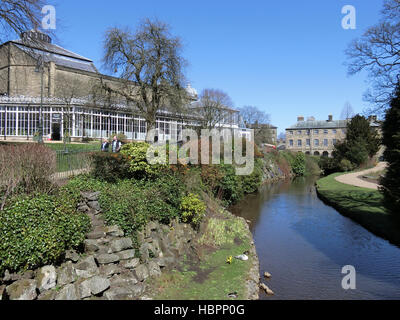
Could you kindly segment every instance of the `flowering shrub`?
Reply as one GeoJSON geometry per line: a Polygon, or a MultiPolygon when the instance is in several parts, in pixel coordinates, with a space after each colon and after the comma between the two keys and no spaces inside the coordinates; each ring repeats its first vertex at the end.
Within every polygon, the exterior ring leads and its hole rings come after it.
{"type": "Polygon", "coordinates": [[[182,221],[186,223],[191,223],[196,226],[198,226],[203,218],[205,214],[206,210],[206,206],[203,201],[201,201],[197,195],[191,193],[191,194],[188,195],[182,198],[181,207],[182,212],[181,213],[182,217],[182,221]]]}
{"type": "MultiPolygon", "coordinates": [[[[168,168],[167,167],[166,163],[164,164],[159,163],[153,164],[148,163],[147,158],[147,153],[150,147],[155,149],[149,151],[153,151],[157,157],[157,149],[144,142],[135,142],[124,145],[121,150],[121,154],[127,157],[128,162],[129,166],[129,170],[136,178],[140,178],[153,177],[158,175],[162,169],[168,168]]],[[[165,155],[165,150],[158,150],[162,153],[163,151],[165,155]]]]}

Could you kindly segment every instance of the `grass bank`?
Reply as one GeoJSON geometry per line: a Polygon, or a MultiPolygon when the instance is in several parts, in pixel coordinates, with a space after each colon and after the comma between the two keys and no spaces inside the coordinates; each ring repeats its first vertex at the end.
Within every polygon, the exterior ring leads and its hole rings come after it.
{"type": "Polygon", "coordinates": [[[387,240],[394,244],[400,246],[400,219],[388,213],[385,209],[382,203],[383,197],[379,191],[343,184],[334,179],[344,173],[336,173],[321,179],[317,181],[317,192],[319,196],[324,202],[338,210],[342,214],[352,219],[374,234],[387,240]]]}
{"type": "Polygon", "coordinates": [[[252,240],[252,235],[246,223],[243,219],[236,217],[221,208],[218,213],[209,214],[203,223],[195,244],[199,259],[199,263],[184,259],[177,269],[162,273],[161,277],[153,279],[150,284],[153,299],[158,300],[235,300],[258,299],[258,291],[259,263],[252,240]],[[244,253],[249,256],[249,260],[243,261],[233,258],[244,253]],[[232,257],[231,263],[226,262],[232,257]],[[228,296],[233,293],[235,297],[228,296]]]}

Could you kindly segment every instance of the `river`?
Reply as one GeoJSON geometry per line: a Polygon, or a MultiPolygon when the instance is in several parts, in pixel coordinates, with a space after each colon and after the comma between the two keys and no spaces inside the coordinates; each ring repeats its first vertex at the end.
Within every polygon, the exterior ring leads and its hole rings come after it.
{"type": "Polygon", "coordinates": [[[374,235],[353,221],[341,215],[334,209],[324,204],[317,196],[314,186],[317,177],[309,177],[264,186],[258,194],[251,195],[229,210],[251,221],[251,228],[260,262],[260,272],[262,279],[265,270],[272,274],[272,278],[264,282],[276,293],[273,297],[260,292],[260,299],[367,299],[400,299],[400,248],[374,235]],[[344,276],[341,268],[346,265],[353,265],[356,271],[356,290],[344,290],[341,283],[344,276]]]}

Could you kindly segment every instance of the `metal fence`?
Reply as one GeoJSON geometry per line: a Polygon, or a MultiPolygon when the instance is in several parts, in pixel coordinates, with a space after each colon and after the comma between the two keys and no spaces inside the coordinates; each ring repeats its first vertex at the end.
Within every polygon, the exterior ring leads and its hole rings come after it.
{"type": "Polygon", "coordinates": [[[89,172],[91,167],[91,159],[90,155],[97,150],[89,151],[91,150],[76,150],[72,151],[66,150],[57,150],[56,155],[57,171],[55,175],[55,179],[65,179],[77,175],[84,173],[89,172]]]}

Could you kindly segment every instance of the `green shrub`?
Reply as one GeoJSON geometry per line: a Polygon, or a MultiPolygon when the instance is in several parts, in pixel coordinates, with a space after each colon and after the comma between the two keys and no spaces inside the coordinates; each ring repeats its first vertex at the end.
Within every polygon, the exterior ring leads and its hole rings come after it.
{"type": "Polygon", "coordinates": [[[149,164],[147,160],[147,153],[149,148],[153,148],[149,144],[142,142],[135,142],[124,145],[121,150],[121,154],[127,157],[129,165],[129,170],[135,177],[139,179],[144,178],[153,178],[158,175],[160,171],[167,168],[167,164],[149,164]]]}
{"type": "Polygon", "coordinates": [[[180,207],[182,211],[181,213],[182,217],[182,221],[186,223],[191,223],[196,226],[198,226],[205,215],[206,210],[206,206],[203,201],[200,200],[198,195],[192,194],[192,193],[182,198],[182,201],[180,207]]]}
{"type": "Polygon", "coordinates": [[[111,182],[115,182],[119,179],[128,178],[132,175],[129,169],[130,169],[128,158],[122,154],[117,153],[98,152],[91,154],[92,162],[92,170],[91,172],[94,177],[103,180],[111,182]]]}
{"type": "Polygon", "coordinates": [[[33,268],[57,262],[63,255],[67,249],[73,248],[77,248],[84,242],[86,232],[90,229],[90,221],[87,215],[76,212],[75,207],[66,196],[51,196],[40,194],[33,196],[25,196],[16,198],[2,211],[0,211],[0,232],[1,236],[0,249],[0,273],[2,273],[7,269],[14,271],[19,271],[23,269],[33,268]]]}
{"type": "Polygon", "coordinates": [[[339,167],[340,171],[345,172],[352,171],[354,168],[353,164],[351,163],[352,162],[346,159],[342,159],[340,162],[339,167]]]}
{"type": "Polygon", "coordinates": [[[217,197],[218,196],[224,201],[226,205],[228,205],[236,203],[243,198],[244,194],[243,190],[240,176],[237,176],[235,170],[234,166],[230,165],[222,165],[218,166],[221,171],[223,175],[222,179],[218,182],[218,192],[217,197]]]}
{"type": "Polygon", "coordinates": [[[389,211],[398,216],[400,215],[400,181],[398,177],[400,170],[400,160],[399,162],[400,154],[400,86],[398,86],[396,90],[395,95],[390,104],[390,108],[386,112],[385,120],[382,127],[383,135],[383,143],[386,147],[384,155],[385,160],[388,162],[388,169],[385,177],[381,179],[382,188],[381,191],[384,196],[384,202],[385,206],[389,211]]]}
{"type": "Polygon", "coordinates": [[[262,183],[263,175],[262,168],[263,164],[262,160],[256,158],[255,162],[255,166],[253,171],[252,174],[243,176],[240,177],[242,188],[244,194],[250,194],[255,192],[258,191],[258,190],[262,183]]]}
{"type": "Polygon", "coordinates": [[[179,216],[180,210],[181,199],[184,193],[184,184],[178,174],[166,173],[164,175],[152,180],[139,180],[129,179],[121,180],[111,183],[103,181],[82,175],[71,180],[67,185],[62,188],[62,193],[74,201],[79,201],[80,197],[80,191],[100,191],[100,195],[99,202],[103,212],[103,215],[108,225],[117,225],[121,227],[124,232],[134,240],[136,240],[136,232],[140,230],[148,222],[153,220],[168,224],[170,220],[179,216]]]}
{"type": "Polygon", "coordinates": [[[291,165],[293,173],[297,176],[304,176],[306,171],[306,162],[304,153],[300,152],[298,152],[295,157],[291,160],[291,165]]]}
{"type": "Polygon", "coordinates": [[[305,157],[306,175],[320,175],[321,173],[321,167],[320,169],[318,162],[319,164],[320,157],[319,157],[307,155],[305,157]]]}

